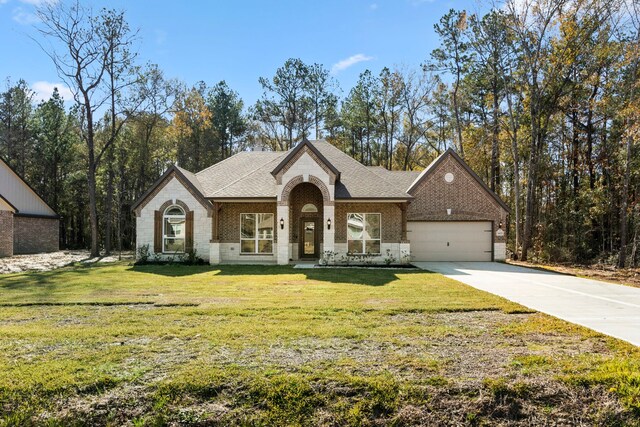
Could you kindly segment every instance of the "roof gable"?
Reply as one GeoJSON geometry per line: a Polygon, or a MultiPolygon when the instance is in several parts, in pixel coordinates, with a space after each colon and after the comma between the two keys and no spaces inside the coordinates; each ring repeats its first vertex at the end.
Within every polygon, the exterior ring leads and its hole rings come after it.
{"type": "Polygon", "coordinates": [[[480,186],[490,196],[507,212],[510,210],[504,201],[493,191],[485,183],[468,165],[452,148],[449,148],[431,163],[413,182],[407,191],[408,193],[413,195],[415,191],[426,178],[431,175],[446,158],[451,157],[460,164],[463,168],[480,186]]]}
{"type": "Polygon", "coordinates": [[[334,181],[339,181],[340,177],[340,171],[328,160],[325,157],[306,137],[302,142],[292,149],[289,152],[275,168],[270,172],[276,179],[293,164],[298,159],[300,154],[306,150],[310,150],[315,161],[320,163],[320,166],[325,166],[333,177],[334,181]]]}
{"type": "Polygon", "coordinates": [[[201,186],[195,175],[192,173],[175,165],[173,165],[141,196],[135,201],[131,208],[139,217],[141,211],[148,202],[174,177],[184,186],[188,189],[191,193],[208,211],[212,209],[212,205],[206,199],[202,193],[201,186]]]}
{"type": "Polygon", "coordinates": [[[0,191],[2,199],[11,206],[12,206],[16,213],[24,214],[39,215],[46,217],[58,218],[58,216],[55,211],[5,160],[0,157],[0,191]]]}

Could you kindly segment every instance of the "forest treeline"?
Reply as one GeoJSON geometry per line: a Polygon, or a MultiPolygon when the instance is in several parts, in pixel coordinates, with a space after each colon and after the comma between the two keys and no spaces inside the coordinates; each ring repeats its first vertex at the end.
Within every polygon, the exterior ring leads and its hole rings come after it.
{"type": "Polygon", "coordinates": [[[134,52],[139,41],[122,11],[104,10],[96,13],[81,4],[46,3],[38,10],[40,41],[75,98],[68,109],[56,90],[48,101],[37,103],[25,80],[9,81],[0,96],[0,153],[46,200],[62,217],[61,238],[62,247],[109,251],[135,247],[135,221],[129,206],[174,162],[195,172],[241,151],[254,149],[287,150],[303,138],[324,138],[364,164],[403,170],[421,170],[446,149],[452,146],[510,206],[508,243],[513,257],[572,262],[605,262],[622,266],[636,264],[640,226],[638,133],[640,124],[638,94],[640,47],[640,4],[626,0],[511,0],[481,16],[452,9],[433,27],[440,47],[425,54],[420,67],[388,67],[377,73],[363,71],[354,87],[342,90],[326,66],[290,58],[271,75],[258,78],[264,93],[254,105],[245,105],[240,95],[223,81],[190,86],[167,77],[157,65],[140,65],[134,52]]]}

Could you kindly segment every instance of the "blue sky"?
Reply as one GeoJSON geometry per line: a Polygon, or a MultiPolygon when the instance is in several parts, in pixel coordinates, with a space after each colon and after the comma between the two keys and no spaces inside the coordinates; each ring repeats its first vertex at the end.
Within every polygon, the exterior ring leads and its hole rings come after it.
{"type": "MultiPolygon", "coordinates": [[[[298,57],[308,63],[318,62],[332,70],[346,96],[359,74],[367,68],[377,73],[385,66],[418,67],[438,43],[432,26],[451,8],[477,11],[482,9],[474,0],[400,0],[234,1],[216,1],[112,0],[85,2],[96,10],[105,6],[125,10],[128,23],[140,31],[138,50],[140,61],[158,63],[167,76],[179,79],[191,85],[202,79],[210,86],[223,79],[244,98],[246,105],[254,103],[261,95],[258,76],[270,77],[289,57],[298,57]]],[[[0,0],[0,80],[10,77],[13,83],[22,77],[39,93],[50,93],[53,84],[61,82],[51,61],[29,36],[38,37],[33,25],[38,25],[33,14],[35,5],[44,0],[0,0]]]]}

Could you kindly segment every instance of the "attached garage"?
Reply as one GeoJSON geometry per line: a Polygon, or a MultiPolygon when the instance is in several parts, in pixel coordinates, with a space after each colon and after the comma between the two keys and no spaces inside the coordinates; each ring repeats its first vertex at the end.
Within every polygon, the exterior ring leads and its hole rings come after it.
{"type": "Polygon", "coordinates": [[[407,226],[407,235],[411,245],[412,258],[416,261],[492,261],[492,250],[493,246],[492,231],[492,221],[408,221],[407,226]]]}

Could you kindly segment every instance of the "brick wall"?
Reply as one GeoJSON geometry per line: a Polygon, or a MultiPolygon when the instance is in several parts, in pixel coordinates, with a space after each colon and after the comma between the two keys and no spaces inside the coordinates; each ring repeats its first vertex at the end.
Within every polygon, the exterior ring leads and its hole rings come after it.
{"type": "MultiPolygon", "coordinates": [[[[290,242],[297,244],[300,230],[300,218],[318,219],[320,230],[322,230],[323,210],[323,199],[321,191],[314,184],[308,183],[301,183],[292,190],[289,200],[290,206],[290,242]],[[301,212],[303,206],[309,203],[314,204],[319,211],[316,213],[305,213],[301,212]]],[[[323,233],[319,232],[319,243],[323,243],[323,233]]]]}
{"type": "MultiPolygon", "coordinates": [[[[505,224],[506,212],[495,200],[463,167],[454,157],[448,155],[413,192],[414,199],[409,205],[407,212],[407,221],[453,221],[476,220],[488,220],[494,222],[494,227],[496,231],[501,220],[505,224]],[[454,178],[452,182],[446,182],[444,176],[448,173],[452,173],[454,178]],[[447,215],[447,209],[451,209],[451,215],[447,215]]],[[[505,242],[504,237],[500,238],[494,235],[494,243],[505,242]]]]}
{"type": "Polygon", "coordinates": [[[0,257],[13,256],[13,213],[10,211],[0,211],[0,257]]]}
{"type": "Polygon", "coordinates": [[[51,252],[59,250],[59,219],[24,217],[15,215],[13,219],[14,226],[13,241],[13,250],[14,254],[21,254],[45,252],[51,252]]]}
{"type": "Polygon", "coordinates": [[[240,215],[243,213],[274,213],[274,241],[277,241],[277,237],[279,229],[279,218],[276,217],[276,202],[259,202],[257,203],[221,203],[220,217],[219,221],[220,233],[220,243],[240,243],[240,215]]]}
{"type": "Polygon", "coordinates": [[[335,243],[347,243],[347,213],[381,213],[382,235],[382,243],[399,243],[402,238],[402,212],[397,203],[341,203],[336,203],[335,220],[335,243]]]}

